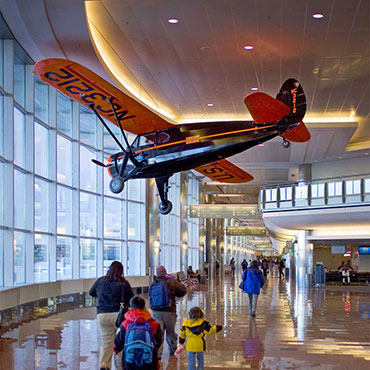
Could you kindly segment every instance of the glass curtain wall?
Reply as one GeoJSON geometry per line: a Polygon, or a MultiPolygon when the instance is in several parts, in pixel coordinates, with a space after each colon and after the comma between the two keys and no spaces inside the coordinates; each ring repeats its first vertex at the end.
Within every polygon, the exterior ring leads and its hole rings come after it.
{"type": "Polygon", "coordinates": [[[180,227],[180,186],[181,188],[180,180],[181,176],[178,172],[170,178],[169,183],[170,188],[169,193],[169,199],[173,205],[173,209],[169,215],[161,215],[160,218],[161,242],[160,263],[165,266],[168,272],[179,272],[181,267],[180,260],[181,250],[180,227]]]}
{"type": "MultiPolygon", "coordinates": [[[[146,275],[145,230],[145,180],[130,181],[119,196],[109,192],[109,177],[106,170],[92,163],[91,159],[106,161],[109,156],[118,150],[116,144],[91,112],[36,78],[32,73],[33,63],[14,40],[0,38],[0,289],[19,285],[67,279],[94,278],[105,273],[114,260],[120,260],[124,265],[126,275],[146,275]]],[[[109,124],[120,140],[119,127],[109,124]]]]}

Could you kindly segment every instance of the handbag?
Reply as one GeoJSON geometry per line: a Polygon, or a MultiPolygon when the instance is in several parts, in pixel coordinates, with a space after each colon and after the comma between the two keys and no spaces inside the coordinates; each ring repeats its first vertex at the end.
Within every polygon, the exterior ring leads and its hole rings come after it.
{"type": "Polygon", "coordinates": [[[121,324],[124,320],[124,315],[128,312],[129,308],[123,303],[121,303],[120,307],[115,324],[116,327],[119,328],[121,324]]]}
{"type": "Polygon", "coordinates": [[[128,312],[129,308],[124,302],[123,292],[124,288],[124,282],[121,287],[121,297],[120,302],[121,300],[120,307],[116,320],[115,325],[118,329],[124,320],[124,315],[128,312]]]}

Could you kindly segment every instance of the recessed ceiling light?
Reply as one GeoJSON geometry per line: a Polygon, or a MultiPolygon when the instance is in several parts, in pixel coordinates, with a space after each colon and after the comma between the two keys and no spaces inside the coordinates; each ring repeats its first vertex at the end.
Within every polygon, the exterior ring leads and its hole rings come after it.
{"type": "Polygon", "coordinates": [[[209,107],[213,107],[215,105],[212,103],[208,103],[207,106],[209,107]]]}
{"type": "Polygon", "coordinates": [[[256,146],[263,147],[264,147],[264,144],[259,144],[256,146]]]}
{"type": "Polygon", "coordinates": [[[172,18],[168,20],[168,23],[175,24],[179,22],[178,19],[172,18]]]}
{"type": "Polygon", "coordinates": [[[251,91],[258,91],[258,87],[253,87],[252,86],[251,91]]]}
{"type": "Polygon", "coordinates": [[[339,156],[338,159],[342,159],[342,156],[339,156]]]}
{"type": "Polygon", "coordinates": [[[320,19],[324,17],[324,15],[320,13],[315,13],[317,14],[313,14],[312,17],[316,19],[320,19]]]}
{"type": "Polygon", "coordinates": [[[245,45],[244,48],[246,50],[251,50],[255,48],[251,45],[245,45]]]}

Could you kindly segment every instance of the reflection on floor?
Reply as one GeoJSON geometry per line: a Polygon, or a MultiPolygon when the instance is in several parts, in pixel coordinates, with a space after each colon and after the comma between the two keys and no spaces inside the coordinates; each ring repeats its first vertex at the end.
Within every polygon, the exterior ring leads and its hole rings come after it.
{"type": "MultiPolygon", "coordinates": [[[[205,357],[205,368],[225,369],[370,369],[370,349],[369,345],[370,333],[370,302],[369,287],[346,287],[306,289],[298,290],[293,283],[281,281],[270,277],[259,298],[257,315],[255,319],[248,317],[247,298],[238,288],[239,279],[224,278],[220,277],[206,285],[193,288],[179,303],[179,317],[177,331],[187,312],[193,306],[200,306],[206,313],[206,317],[210,322],[223,325],[224,330],[214,336],[207,337],[207,351],[205,357]]],[[[23,323],[19,327],[4,334],[0,339],[0,370],[23,369],[43,369],[50,370],[57,369],[84,370],[97,369],[99,349],[95,307],[84,307],[23,323]]],[[[166,346],[163,358],[162,369],[187,369],[187,357],[185,353],[178,358],[173,356],[169,358],[166,346]]]]}

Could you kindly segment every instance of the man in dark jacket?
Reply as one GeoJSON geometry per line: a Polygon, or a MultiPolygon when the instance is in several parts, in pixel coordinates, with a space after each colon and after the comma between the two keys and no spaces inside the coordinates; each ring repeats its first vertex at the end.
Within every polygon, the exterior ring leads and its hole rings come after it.
{"type": "MultiPolygon", "coordinates": [[[[177,280],[175,278],[167,277],[167,272],[164,266],[158,266],[156,269],[156,275],[154,283],[162,282],[166,283],[171,301],[171,306],[166,308],[160,309],[152,309],[153,313],[153,317],[160,325],[164,334],[166,330],[166,340],[168,344],[171,356],[175,353],[177,346],[177,336],[175,332],[175,328],[177,316],[176,311],[176,297],[183,297],[187,292],[187,288],[177,280]]],[[[163,347],[161,346],[159,350],[159,358],[161,358],[163,347]]]]}
{"type": "Polygon", "coordinates": [[[130,300],[130,306],[132,309],[125,314],[125,319],[122,323],[115,337],[113,349],[116,354],[123,350],[122,363],[122,369],[127,370],[141,369],[150,370],[157,370],[158,366],[158,349],[162,342],[163,334],[159,323],[154,320],[149,312],[145,310],[145,301],[141,297],[135,296],[130,300]],[[143,363],[141,367],[136,365],[134,360],[131,364],[125,357],[125,341],[126,333],[129,329],[130,324],[135,323],[148,323],[152,331],[154,339],[153,357],[151,363],[144,362],[144,358],[140,359],[143,363]]]}

